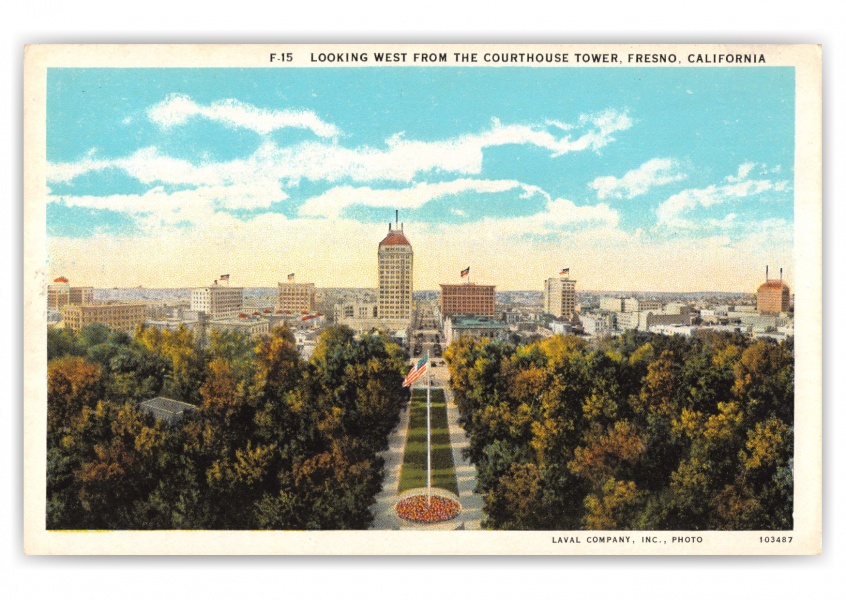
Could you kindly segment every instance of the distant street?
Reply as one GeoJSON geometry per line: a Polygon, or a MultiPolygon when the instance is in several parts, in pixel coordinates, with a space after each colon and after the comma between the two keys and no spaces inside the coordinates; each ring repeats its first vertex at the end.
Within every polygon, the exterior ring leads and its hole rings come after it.
{"type": "MultiPolygon", "coordinates": [[[[462,451],[470,443],[458,420],[459,415],[449,384],[449,374],[444,360],[440,357],[443,339],[431,306],[422,306],[415,311],[411,333],[411,364],[427,353],[431,356],[429,373],[432,388],[443,388],[446,395],[449,432],[462,512],[456,519],[445,523],[430,525],[417,525],[406,522],[395,515],[394,506],[398,499],[398,486],[409,422],[407,409],[403,411],[400,423],[389,438],[389,449],[381,454],[385,461],[385,474],[382,491],[376,497],[376,503],[373,507],[374,521],[371,529],[382,530],[410,529],[419,530],[429,530],[480,529],[482,514],[482,498],[475,493],[476,483],[476,469],[463,455],[462,451]]],[[[425,385],[425,378],[418,381],[416,385],[425,385]]]]}

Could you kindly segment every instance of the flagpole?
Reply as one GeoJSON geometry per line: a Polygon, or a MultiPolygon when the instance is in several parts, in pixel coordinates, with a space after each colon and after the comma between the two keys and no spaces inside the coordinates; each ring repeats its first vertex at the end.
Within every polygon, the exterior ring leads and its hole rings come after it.
{"type": "Polygon", "coordinates": [[[427,506],[431,506],[431,422],[430,399],[431,377],[431,366],[429,363],[429,353],[427,350],[427,506]]]}

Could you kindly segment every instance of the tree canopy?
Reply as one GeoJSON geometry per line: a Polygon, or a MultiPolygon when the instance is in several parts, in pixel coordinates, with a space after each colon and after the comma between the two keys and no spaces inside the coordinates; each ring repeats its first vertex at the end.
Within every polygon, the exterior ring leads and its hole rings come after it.
{"type": "Polygon", "coordinates": [[[401,386],[405,364],[401,350],[379,334],[356,338],[348,328],[329,328],[322,334],[311,362],[302,361],[290,331],[282,327],[259,339],[236,333],[212,333],[207,347],[200,349],[191,331],[181,328],[174,332],[141,328],[134,337],[113,334],[103,327],[88,326],[78,334],[51,331],[48,335],[48,529],[357,529],[369,527],[372,517],[369,509],[381,487],[383,465],[378,453],[387,447],[387,438],[409,396],[401,386]],[[195,405],[197,410],[173,424],[158,421],[138,408],[141,401],[161,395],[195,405]]]}
{"type": "Polygon", "coordinates": [[[469,455],[478,469],[478,492],[484,496],[485,527],[500,529],[620,529],[679,530],[792,528],[793,499],[793,344],[788,342],[752,341],[739,335],[705,333],[688,339],[629,332],[591,345],[578,338],[558,336],[519,347],[502,341],[458,339],[445,352],[456,402],[470,439],[469,455]]]}

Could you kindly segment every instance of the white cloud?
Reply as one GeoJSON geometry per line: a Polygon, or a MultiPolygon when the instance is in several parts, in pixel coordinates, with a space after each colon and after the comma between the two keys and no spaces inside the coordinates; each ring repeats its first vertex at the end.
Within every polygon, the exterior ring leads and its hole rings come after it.
{"type": "Polygon", "coordinates": [[[653,187],[680,181],[686,178],[686,174],[678,172],[679,166],[678,162],[672,159],[664,158],[655,158],[628,172],[621,178],[610,176],[599,177],[589,184],[596,192],[600,200],[609,197],[630,199],[644,194],[653,187]]]}
{"type": "MultiPolygon", "coordinates": [[[[780,192],[787,189],[787,182],[774,182],[764,179],[748,179],[740,182],[718,185],[710,185],[705,188],[701,188],[685,190],[671,196],[658,207],[658,225],[682,229],[699,229],[703,224],[686,219],[682,215],[700,206],[709,207],[764,193],[770,191],[780,192]]],[[[731,176],[725,180],[736,181],[735,177],[731,176]]]]}
{"type": "Polygon", "coordinates": [[[103,196],[92,196],[52,195],[47,198],[48,202],[61,202],[68,206],[113,210],[134,216],[142,228],[147,230],[161,224],[169,224],[186,221],[195,223],[212,218],[219,209],[231,210],[267,208],[274,202],[286,199],[287,195],[279,186],[277,181],[267,180],[257,180],[249,183],[233,185],[212,185],[167,193],[162,187],[156,187],[142,194],[119,194],[103,196]]]}
{"type": "MultiPolygon", "coordinates": [[[[575,129],[582,130],[581,135],[574,137],[569,134],[556,137],[545,126],[529,125],[505,125],[494,119],[490,128],[481,132],[438,141],[407,140],[399,133],[387,139],[384,150],[367,146],[348,148],[335,143],[307,142],[288,147],[281,147],[270,141],[264,141],[250,157],[226,162],[192,162],[163,155],[154,147],[140,149],[129,157],[99,160],[89,156],[76,163],[57,163],[48,165],[48,180],[67,182],[82,174],[112,167],[121,169],[145,183],[211,185],[247,182],[257,177],[273,177],[294,183],[302,179],[330,182],[348,178],[360,182],[379,180],[409,182],[420,173],[438,171],[468,175],[481,173],[484,149],[504,145],[531,145],[548,150],[554,157],[571,152],[600,149],[614,140],[613,134],[631,127],[633,122],[626,114],[609,110],[598,114],[581,116],[575,129]]],[[[152,114],[163,124],[179,123],[193,113],[193,103],[189,100],[175,100],[152,114]]],[[[277,123],[277,117],[266,117],[272,123],[277,123]]]]}
{"type": "Polygon", "coordinates": [[[338,136],[340,132],[337,127],[320,119],[314,112],[305,110],[268,110],[233,99],[220,100],[207,105],[196,104],[188,95],[172,94],[161,102],[149,108],[147,112],[148,118],[161,127],[168,128],[186,123],[190,118],[199,117],[222,123],[231,127],[249,129],[264,136],[279,129],[290,128],[308,129],[320,137],[329,138],[338,136]]]}
{"type": "Polygon", "coordinates": [[[506,236],[520,236],[528,234],[534,234],[543,235],[558,232],[573,226],[583,226],[596,227],[600,226],[617,227],[619,220],[619,213],[603,203],[593,206],[580,206],[567,199],[560,198],[548,201],[544,211],[529,216],[504,219],[487,219],[483,222],[486,226],[494,228],[500,234],[506,236]]]}
{"type": "Polygon", "coordinates": [[[522,191],[521,197],[525,198],[535,194],[549,196],[538,187],[526,185],[514,180],[491,180],[459,179],[437,183],[419,183],[409,188],[395,189],[373,189],[369,187],[342,186],[333,188],[318,196],[307,199],[299,209],[299,213],[304,216],[338,217],[345,208],[354,205],[361,205],[373,207],[388,207],[402,209],[416,209],[435,199],[467,192],[484,193],[495,193],[518,189],[522,191]]]}
{"type": "Polygon", "coordinates": [[[747,179],[754,167],[755,163],[743,163],[738,170],[738,174],[725,177],[724,184],[685,190],[673,195],[661,204],[657,209],[658,225],[672,228],[692,230],[708,226],[732,226],[734,220],[725,218],[722,220],[712,219],[708,221],[696,222],[684,217],[684,213],[691,211],[698,207],[709,207],[770,192],[781,192],[789,188],[786,181],[774,181],[763,179],[747,179]]]}
{"type": "MultiPolygon", "coordinates": [[[[752,162],[744,162],[739,166],[737,176],[731,175],[727,176],[725,181],[733,182],[737,182],[745,180],[756,166],[756,163],[752,162]]],[[[762,167],[764,165],[759,165],[762,167]]]]}

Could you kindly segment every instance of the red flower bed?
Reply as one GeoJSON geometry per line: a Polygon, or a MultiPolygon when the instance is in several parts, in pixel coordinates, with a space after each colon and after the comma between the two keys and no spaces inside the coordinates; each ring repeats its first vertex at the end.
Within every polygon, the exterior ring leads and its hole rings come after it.
{"type": "Polygon", "coordinates": [[[433,495],[429,504],[427,495],[416,495],[402,500],[396,504],[396,512],[401,518],[418,523],[436,523],[446,521],[455,518],[459,513],[461,508],[459,503],[451,499],[433,495]]]}

